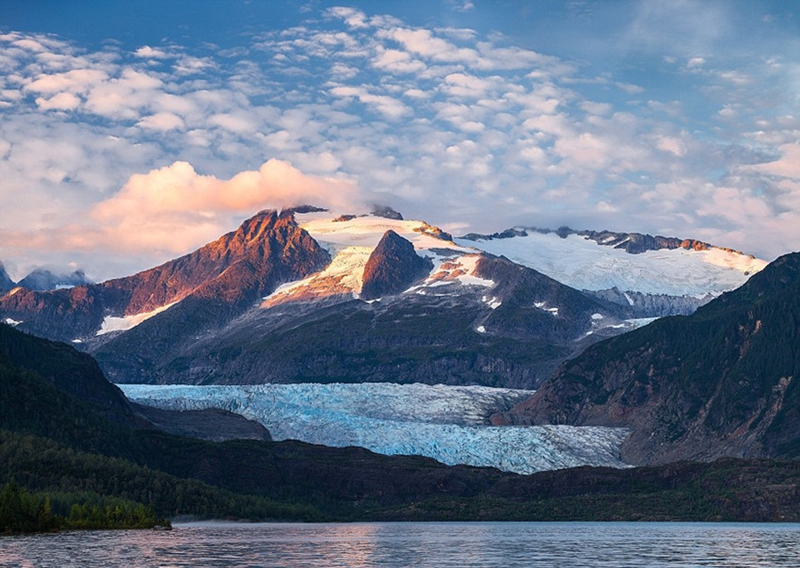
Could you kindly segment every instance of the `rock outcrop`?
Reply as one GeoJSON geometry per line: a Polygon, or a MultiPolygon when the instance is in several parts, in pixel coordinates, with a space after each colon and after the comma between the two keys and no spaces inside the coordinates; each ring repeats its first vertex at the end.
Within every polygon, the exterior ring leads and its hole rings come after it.
{"type": "Polygon", "coordinates": [[[431,261],[419,256],[410,242],[389,229],[385,234],[371,254],[364,269],[361,297],[368,300],[399,293],[405,290],[413,284],[428,275],[433,266],[431,261]]]}

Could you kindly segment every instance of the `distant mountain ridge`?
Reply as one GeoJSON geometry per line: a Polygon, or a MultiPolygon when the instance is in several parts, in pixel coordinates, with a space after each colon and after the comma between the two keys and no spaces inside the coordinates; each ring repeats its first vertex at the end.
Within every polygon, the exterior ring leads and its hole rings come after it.
{"type": "Polygon", "coordinates": [[[83,271],[79,269],[70,273],[58,274],[46,269],[37,268],[20,281],[17,285],[18,286],[32,290],[42,291],[63,288],[70,288],[76,286],[93,283],[88,279],[83,271]]]}
{"type": "MultiPolygon", "coordinates": [[[[503,239],[528,236],[529,232],[544,234],[555,234],[563,239],[570,235],[576,235],[595,241],[597,244],[623,250],[631,254],[640,254],[649,250],[666,250],[682,249],[700,251],[715,248],[741,255],[746,253],[730,248],[722,247],[694,239],[686,239],[674,237],[654,236],[649,234],[616,232],[612,231],[576,230],[563,226],[555,230],[532,227],[516,227],[490,234],[468,233],[460,238],[473,241],[503,239]]],[[[746,255],[751,258],[756,258],[752,255],[746,255]]]]}
{"type": "Polygon", "coordinates": [[[665,318],[646,327],[589,347],[582,355],[564,364],[529,400],[494,420],[518,423],[623,426],[634,430],[623,446],[623,458],[638,464],[664,463],[684,459],[710,459],[723,456],[744,457],[800,457],[800,390],[796,384],[800,371],[800,252],[780,257],[738,289],[724,294],[690,316],[665,318]]]}
{"type": "Polygon", "coordinates": [[[32,290],[51,290],[59,288],[67,288],[79,285],[93,283],[86,276],[84,272],[79,269],[69,273],[56,273],[50,270],[42,268],[36,268],[18,283],[14,282],[7,273],[1,261],[0,264],[0,292],[4,292],[9,291],[18,286],[32,290]]]}

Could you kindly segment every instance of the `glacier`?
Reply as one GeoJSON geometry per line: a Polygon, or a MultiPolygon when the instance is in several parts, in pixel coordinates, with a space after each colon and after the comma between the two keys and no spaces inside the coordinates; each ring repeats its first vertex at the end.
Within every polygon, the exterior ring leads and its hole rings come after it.
{"type": "Polygon", "coordinates": [[[264,425],[276,441],[291,439],[334,447],[360,446],[385,455],[423,455],[449,465],[487,466],[521,474],[586,465],[616,467],[628,467],[620,458],[620,447],[630,431],[622,428],[562,426],[490,426],[488,420],[489,416],[531,396],[534,391],[473,386],[373,383],[339,384],[319,384],[216,385],[212,386],[119,384],[119,388],[134,402],[169,410],[224,409],[257,421],[264,425]]]}

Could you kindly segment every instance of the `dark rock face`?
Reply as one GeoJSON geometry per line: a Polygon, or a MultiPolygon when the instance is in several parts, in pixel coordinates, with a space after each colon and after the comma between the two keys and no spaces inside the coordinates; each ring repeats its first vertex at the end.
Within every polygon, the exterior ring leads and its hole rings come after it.
{"type": "Polygon", "coordinates": [[[362,290],[361,294],[364,299],[373,299],[402,292],[414,283],[427,275],[433,266],[431,261],[419,256],[411,243],[390,229],[384,235],[370,256],[364,268],[362,290]]]}
{"type": "Polygon", "coordinates": [[[740,288],[707,304],[691,316],[664,318],[644,328],[591,346],[580,356],[564,364],[531,398],[501,417],[495,417],[497,422],[623,426],[634,429],[623,448],[623,459],[638,464],[664,463],[681,459],[713,459],[719,457],[797,457],[800,453],[800,389],[796,386],[800,365],[800,252],[776,260],[740,288]]]}
{"type": "Polygon", "coordinates": [[[20,281],[17,285],[30,290],[42,291],[47,290],[53,290],[59,288],[67,288],[92,283],[81,269],[68,274],[57,274],[45,269],[36,269],[20,281]]]}
{"type": "Polygon", "coordinates": [[[403,220],[403,216],[398,212],[388,206],[382,205],[374,205],[372,212],[373,215],[389,219],[398,220],[403,220]]]}
{"type": "Polygon", "coordinates": [[[15,285],[7,273],[2,263],[0,261],[0,292],[4,292],[12,289],[15,285]]]}

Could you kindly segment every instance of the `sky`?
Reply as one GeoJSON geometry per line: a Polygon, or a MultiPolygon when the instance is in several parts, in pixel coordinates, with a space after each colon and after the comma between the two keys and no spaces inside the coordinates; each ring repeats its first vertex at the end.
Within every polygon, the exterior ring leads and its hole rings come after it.
{"type": "Polygon", "coordinates": [[[429,0],[425,1],[151,0],[2,0],[0,14],[0,260],[17,281],[39,265],[60,271],[79,267],[97,281],[149,268],[212,241],[262,209],[314,203],[343,213],[368,211],[375,204],[390,205],[408,218],[421,219],[456,234],[501,231],[512,226],[630,231],[703,240],[770,260],[800,248],[800,1],[768,0],[429,0]]]}

